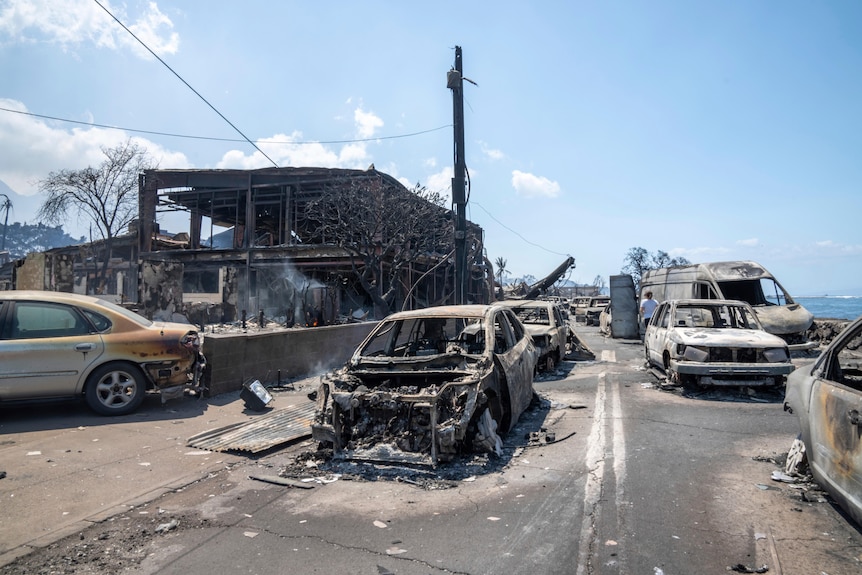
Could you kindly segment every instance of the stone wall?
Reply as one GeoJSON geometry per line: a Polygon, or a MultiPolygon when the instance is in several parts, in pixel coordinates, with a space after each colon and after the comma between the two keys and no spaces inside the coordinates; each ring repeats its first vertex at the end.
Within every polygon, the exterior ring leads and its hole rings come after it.
{"type": "Polygon", "coordinates": [[[217,334],[205,333],[203,350],[208,362],[207,377],[210,395],[214,395],[239,390],[245,382],[256,379],[265,384],[277,382],[280,369],[282,381],[315,375],[343,365],[350,357],[357,346],[375,326],[375,322],[358,323],[303,329],[293,329],[233,334],[217,334]]]}

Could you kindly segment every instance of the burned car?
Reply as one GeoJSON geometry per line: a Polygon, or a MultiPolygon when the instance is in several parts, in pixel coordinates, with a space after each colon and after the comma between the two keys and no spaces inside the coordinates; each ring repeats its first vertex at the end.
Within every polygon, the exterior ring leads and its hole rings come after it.
{"type": "Polygon", "coordinates": [[[560,306],[555,302],[544,300],[509,300],[500,303],[511,308],[531,336],[539,356],[538,363],[539,370],[553,371],[566,354],[566,346],[570,338],[570,329],[567,320],[564,316],[560,306]]]}
{"type": "Polygon", "coordinates": [[[95,297],[59,292],[25,291],[2,291],[0,295],[0,403],[82,397],[93,411],[103,415],[124,415],[140,407],[148,388],[160,392],[163,400],[181,395],[188,389],[201,391],[200,377],[206,361],[201,351],[202,337],[193,325],[170,322],[154,322],[122,307],[95,297]]]}
{"type": "Polygon", "coordinates": [[[660,303],[645,329],[644,344],[647,363],[662,368],[672,382],[686,384],[752,386],[781,385],[794,369],[787,344],[782,338],[764,331],[751,306],[745,302],[729,300],[671,300],[660,303]]]}
{"type": "Polygon", "coordinates": [[[315,440],[332,445],[336,458],[437,465],[461,452],[475,450],[501,453],[501,436],[510,430],[533,399],[532,384],[537,355],[530,337],[511,309],[498,305],[463,305],[437,307],[395,313],[382,320],[357,349],[345,367],[321,377],[312,434],[315,440]]]}
{"type": "Polygon", "coordinates": [[[843,330],[820,355],[814,363],[798,369],[788,377],[784,408],[798,417],[809,468],[815,479],[858,524],[862,526],[862,316],[843,330]]]}
{"type": "Polygon", "coordinates": [[[584,321],[587,326],[600,326],[600,318],[601,314],[610,303],[610,296],[598,296],[592,298],[584,314],[584,321]]]}

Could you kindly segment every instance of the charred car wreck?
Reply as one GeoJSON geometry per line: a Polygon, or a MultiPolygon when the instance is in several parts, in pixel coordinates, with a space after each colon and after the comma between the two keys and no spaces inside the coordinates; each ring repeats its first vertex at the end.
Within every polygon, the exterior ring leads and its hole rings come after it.
{"type": "Polygon", "coordinates": [[[500,437],[511,429],[532,400],[532,384],[537,355],[530,337],[511,309],[497,305],[465,305],[437,307],[396,313],[383,320],[358,348],[345,367],[321,378],[312,433],[315,440],[332,445],[336,457],[346,459],[435,465],[462,452],[481,451],[501,453],[502,443],[500,437]]]}

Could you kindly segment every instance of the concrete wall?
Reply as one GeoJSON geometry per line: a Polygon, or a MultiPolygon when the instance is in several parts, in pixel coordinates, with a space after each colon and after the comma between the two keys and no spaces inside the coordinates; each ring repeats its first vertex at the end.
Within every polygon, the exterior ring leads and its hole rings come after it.
{"type": "Polygon", "coordinates": [[[257,379],[265,384],[277,382],[279,369],[282,380],[286,380],[310,376],[343,365],[349,358],[357,346],[375,326],[376,322],[359,323],[311,328],[240,334],[217,334],[205,333],[203,350],[208,362],[208,385],[211,395],[239,390],[246,381],[257,379]]]}

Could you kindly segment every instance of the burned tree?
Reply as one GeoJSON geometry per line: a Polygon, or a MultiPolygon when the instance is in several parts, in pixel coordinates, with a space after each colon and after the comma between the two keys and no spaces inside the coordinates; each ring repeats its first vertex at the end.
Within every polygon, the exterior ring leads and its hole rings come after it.
{"type": "Polygon", "coordinates": [[[320,196],[306,204],[306,216],[315,229],[314,243],[337,245],[349,254],[351,267],[363,289],[373,301],[377,318],[390,313],[399,291],[402,275],[407,266],[425,259],[431,261],[447,255],[453,248],[453,224],[451,212],[443,207],[444,200],[440,194],[418,185],[412,190],[381,180],[332,182],[320,196]]]}
{"type": "Polygon", "coordinates": [[[107,269],[112,253],[113,238],[121,234],[138,215],[137,191],[139,174],[154,167],[145,149],[130,140],[113,148],[101,147],[105,160],[97,167],[89,167],[79,170],[62,170],[50,173],[47,178],[39,182],[39,190],[47,196],[40,208],[37,217],[43,222],[56,225],[65,221],[70,211],[74,210],[93,224],[90,240],[103,239],[104,252],[100,255],[102,261],[97,290],[101,291],[104,287],[107,269]]]}
{"type": "Polygon", "coordinates": [[[691,263],[685,257],[671,258],[667,252],[659,250],[654,254],[641,247],[630,248],[624,260],[625,264],[620,273],[631,275],[636,285],[640,285],[640,281],[646,271],[667,267],[687,265],[691,263]]]}

